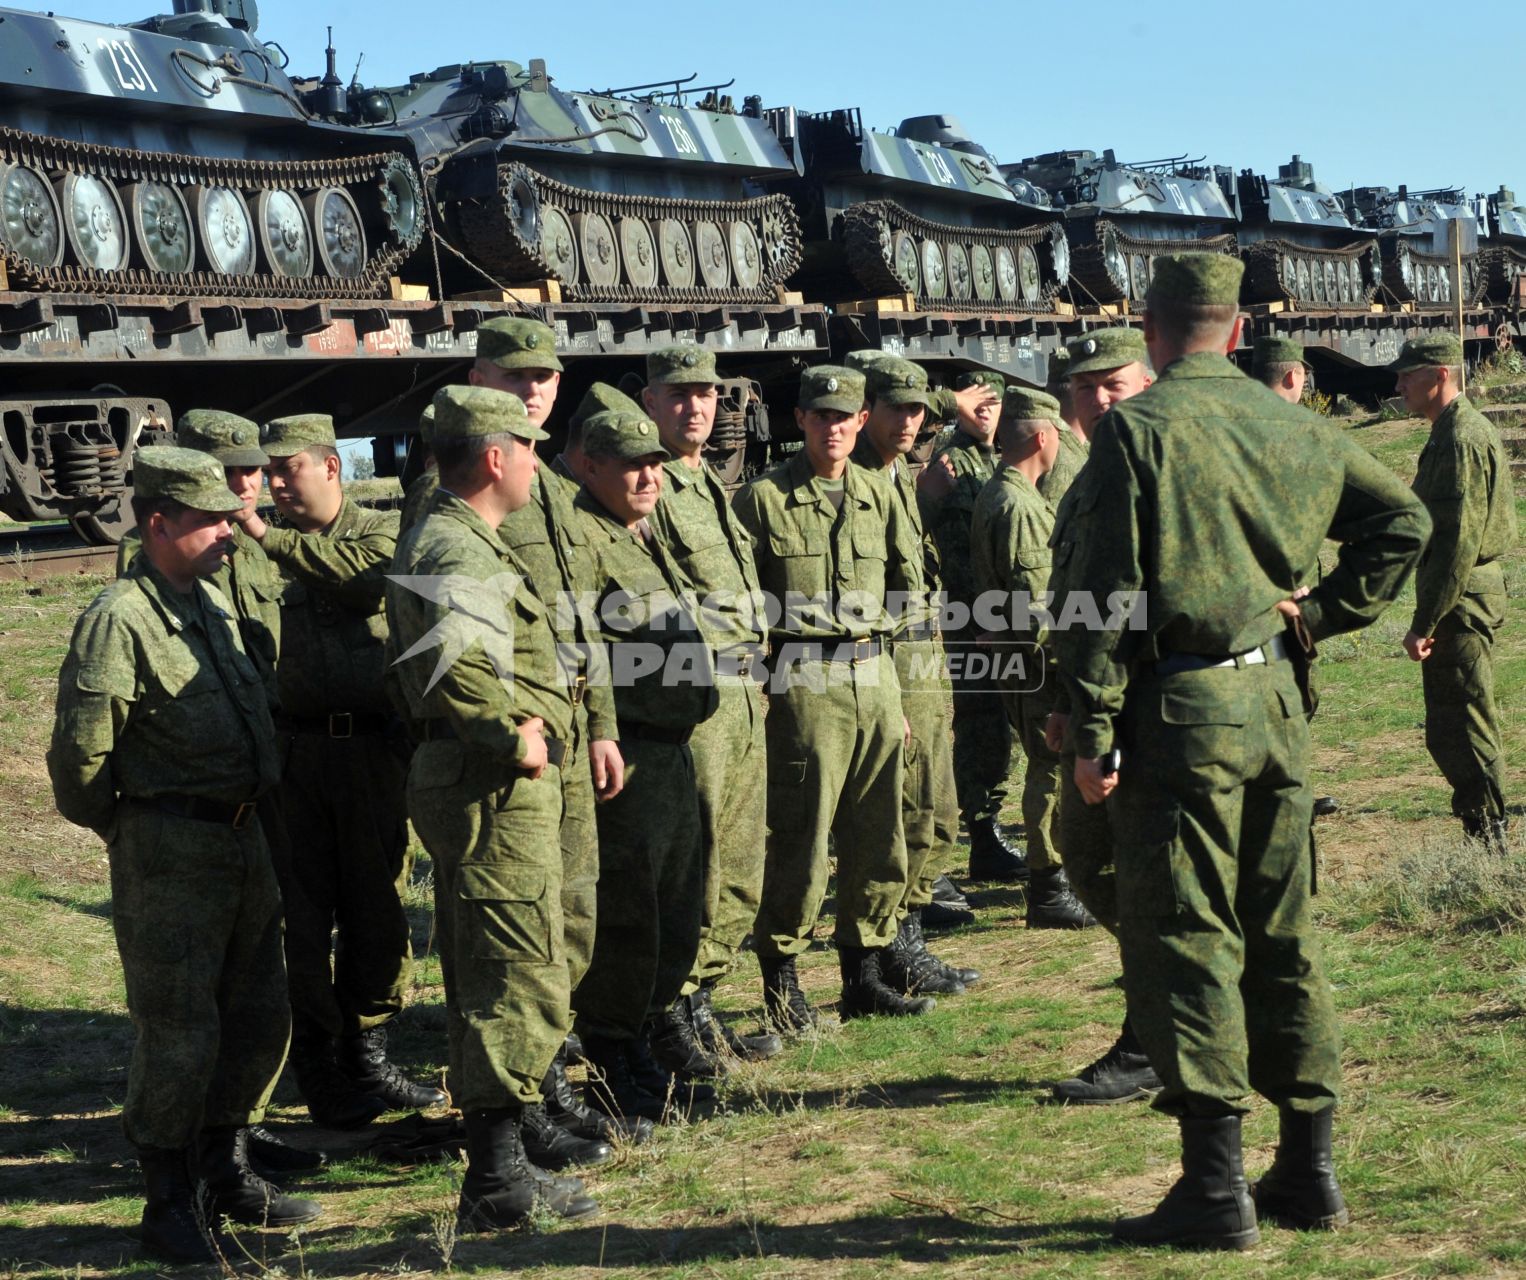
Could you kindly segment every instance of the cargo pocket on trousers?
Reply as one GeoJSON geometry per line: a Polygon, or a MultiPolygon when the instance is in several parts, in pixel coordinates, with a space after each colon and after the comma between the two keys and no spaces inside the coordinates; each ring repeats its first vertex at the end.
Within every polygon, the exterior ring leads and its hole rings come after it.
{"type": "Polygon", "coordinates": [[[1115,853],[1117,906],[1120,918],[1158,918],[1176,915],[1182,906],[1178,887],[1180,810],[1174,808],[1149,815],[1130,835],[1118,842],[1115,853]]]}
{"type": "Polygon", "coordinates": [[[546,872],[540,867],[517,864],[491,863],[462,863],[457,874],[457,897],[462,900],[473,958],[509,963],[549,964],[553,957],[550,914],[546,900],[546,872]]]}

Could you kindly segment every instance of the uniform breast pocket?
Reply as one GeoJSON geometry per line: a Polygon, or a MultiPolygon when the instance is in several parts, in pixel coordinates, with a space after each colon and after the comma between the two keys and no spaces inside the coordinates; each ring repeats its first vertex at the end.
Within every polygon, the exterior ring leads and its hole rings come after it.
{"type": "Polygon", "coordinates": [[[823,595],[826,590],[826,543],[824,538],[812,532],[791,530],[778,533],[770,533],[768,541],[768,554],[780,587],[784,590],[810,596],[823,595]]]}

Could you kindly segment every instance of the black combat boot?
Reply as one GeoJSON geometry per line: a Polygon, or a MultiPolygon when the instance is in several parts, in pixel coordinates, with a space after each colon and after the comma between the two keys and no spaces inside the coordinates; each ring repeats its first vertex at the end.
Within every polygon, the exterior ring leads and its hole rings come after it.
{"type": "Polygon", "coordinates": [[[923,930],[923,914],[927,908],[923,907],[909,911],[907,921],[912,949],[920,957],[922,966],[934,966],[940,974],[957,981],[968,987],[980,980],[981,972],[972,968],[949,965],[928,951],[923,930]]]}
{"type": "Polygon", "coordinates": [[[1241,1148],[1241,1120],[1238,1115],[1210,1119],[1182,1117],[1180,1123],[1182,1139],[1182,1175],[1152,1213],[1115,1220],[1113,1237],[1124,1244],[1231,1250],[1247,1250],[1259,1241],[1256,1213],[1244,1175],[1241,1148]]]}
{"type": "Polygon", "coordinates": [[[138,1156],[145,1183],[145,1202],[141,1223],[141,1245],[145,1256],[169,1263],[209,1263],[230,1252],[227,1241],[218,1233],[215,1219],[199,1214],[189,1152],[184,1149],[138,1147],[138,1156]]]}
{"type": "Polygon", "coordinates": [[[612,1158],[613,1150],[604,1140],[589,1140],[578,1137],[554,1122],[550,1117],[544,1103],[524,1106],[522,1114],[521,1134],[526,1156],[533,1165],[544,1170],[558,1171],[577,1166],[593,1166],[606,1163],[612,1158]]]}
{"type": "Polygon", "coordinates": [[[932,900],[921,909],[921,923],[924,929],[932,931],[964,927],[974,924],[975,919],[969,901],[947,875],[939,875],[932,883],[932,900]]]}
{"type": "Polygon", "coordinates": [[[388,1110],[425,1109],[442,1105],[448,1100],[441,1089],[411,1082],[401,1069],[387,1058],[387,1028],[378,1026],[341,1038],[338,1056],[339,1064],[357,1090],[380,1100],[388,1110]]]}
{"type": "Polygon", "coordinates": [[[521,1139],[521,1108],[513,1107],[466,1112],[465,1117],[468,1162],[458,1205],[458,1230],[470,1233],[521,1227],[538,1205],[563,1218],[580,1218],[598,1211],[597,1203],[585,1194],[582,1183],[576,1178],[555,1178],[535,1169],[526,1158],[521,1139]]]}
{"type": "Polygon", "coordinates": [[[252,1125],[248,1127],[247,1150],[251,1166],[263,1177],[272,1178],[320,1171],[327,1166],[328,1158],[325,1152],[305,1149],[289,1144],[265,1127],[252,1125]]]}
{"type": "Polygon", "coordinates": [[[714,979],[706,979],[689,998],[690,1016],[697,1039],[711,1056],[724,1060],[727,1055],[748,1061],[762,1061],[772,1058],[782,1051],[783,1043],[778,1035],[766,1031],[757,1035],[743,1035],[732,1030],[714,1011],[713,1002],[714,979]]]}
{"type": "Polygon", "coordinates": [[[332,1037],[304,1034],[292,1041],[289,1063],[313,1122],[320,1127],[343,1130],[357,1129],[368,1125],[387,1109],[384,1101],[359,1089],[338,1066],[332,1037]]]}
{"type": "Polygon", "coordinates": [[[996,819],[992,818],[969,821],[970,851],[969,875],[972,879],[1018,882],[1028,880],[1030,873],[1024,858],[1023,850],[1007,840],[996,819]]]}
{"type": "Polygon", "coordinates": [[[690,1004],[687,998],[680,996],[650,1023],[650,1047],[657,1064],[665,1071],[684,1080],[716,1078],[725,1074],[726,1067],[722,1057],[709,1053],[699,1040],[693,1024],[690,1004]]]}
{"type": "Polygon", "coordinates": [[[1075,897],[1062,866],[1033,871],[1027,894],[1026,924],[1029,929],[1082,929],[1096,926],[1098,922],[1075,897]]]}
{"type": "Polygon", "coordinates": [[[844,947],[839,945],[843,992],[840,1008],[842,1020],[872,1015],[909,1016],[927,1013],[936,1007],[936,1001],[931,997],[906,998],[887,984],[881,968],[888,948],[866,948],[844,947]]]}
{"type": "Polygon", "coordinates": [[[1149,1099],[1163,1087],[1126,1017],[1119,1037],[1104,1055],[1090,1064],[1073,1077],[1052,1085],[1055,1102],[1069,1105],[1104,1105],[1149,1099]]]}
{"type": "Polygon", "coordinates": [[[664,1114],[666,1098],[654,1096],[640,1085],[632,1072],[626,1051],[626,1042],[585,1032],[582,1037],[589,1078],[583,1089],[588,1107],[612,1117],[640,1117],[652,1122],[660,1122],[664,1114]]]}
{"type": "Polygon", "coordinates": [[[625,1050],[631,1073],[639,1086],[648,1093],[671,1103],[682,1112],[695,1105],[712,1103],[715,1098],[715,1090],[708,1084],[698,1079],[670,1070],[659,1062],[654,1053],[652,1044],[655,1020],[649,1020],[643,1027],[640,1035],[625,1044],[625,1050]]]}
{"type": "Polygon", "coordinates": [[[789,1037],[809,1031],[816,1026],[817,1018],[799,984],[795,956],[768,957],[759,956],[763,982],[765,1025],[772,1025],[782,1036],[789,1037]]]}
{"type": "Polygon", "coordinates": [[[970,905],[969,900],[947,874],[941,874],[934,879],[931,888],[933,901],[954,908],[969,910],[970,905]]]}
{"type": "Polygon", "coordinates": [[[315,1201],[289,1196],[254,1172],[249,1163],[247,1146],[248,1130],[237,1125],[203,1129],[198,1142],[199,1167],[206,1186],[205,1206],[210,1220],[225,1217],[239,1223],[261,1227],[295,1226],[311,1221],[321,1215],[321,1206],[315,1201]]]}
{"type": "Polygon", "coordinates": [[[576,1137],[587,1140],[610,1143],[623,1140],[639,1145],[649,1140],[653,1132],[652,1122],[640,1116],[612,1116],[588,1107],[574,1092],[566,1076],[565,1048],[556,1055],[541,1087],[547,1113],[555,1123],[576,1137]]]}
{"type": "Polygon", "coordinates": [[[955,973],[937,962],[926,949],[919,929],[914,930],[916,912],[908,912],[884,956],[882,970],[885,982],[894,989],[905,994],[928,993],[942,995],[964,994],[965,986],[955,973]]]}
{"type": "Polygon", "coordinates": [[[1251,1189],[1258,1217],[1299,1230],[1332,1230],[1349,1225],[1349,1214],[1335,1176],[1332,1154],[1332,1107],[1315,1113],[1300,1112],[1285,1108],[1280,1109],[1280,1138],[1272,1167],[1251,1189]]]}
{"type": "Polygon", "coordinates": [[[1339,811],[1339,802],[1332,796],[1319,796],[1313,800],[1313,817],[1330,816],[1339,811]]]}

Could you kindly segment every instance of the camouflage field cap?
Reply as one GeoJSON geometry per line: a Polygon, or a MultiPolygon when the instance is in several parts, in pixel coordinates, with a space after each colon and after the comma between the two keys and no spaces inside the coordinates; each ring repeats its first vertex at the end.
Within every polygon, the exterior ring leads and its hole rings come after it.
{"type": "Polygon", "coordinates": [[[718,384],[714,354],[705,348],[690,343],[663,348],[649,354],[646,364],[646,381],[648,385],[669,384],[718,384]]]}
{"type": "Polygon", "coordinates": [[[1119,368],[1134,363],[1148,363],[1148,354],[1141,330],[1125,327],[1118,327],[1091,331],[1067,344],[1068,365],[1065,377],[1073,377],[1078,374],[1119,368]]]}
{"type": "Polygon", "coordinates": [[[1397,358],[1389,367],[1392,372],[1400,373],[1419,368],[1446,366],[1460,366],[1464,361],[1463,349],[1458,336],[1448,333],[1426,335],[1409,340],[1403,346],[1397,358]]]}
{"type": "Polygon", "coordinates": [[[1195,306],[1232,306],[1238,304],[1244,265],[1239,258],[1223,253],[1187,253],[1156,257],[1145,306],[1168,304],[1195,306]]]}
{"type": "Polygon", "coordinates": [[[176,425],[175,442],[178,446],[209,454],[225,467],[264,467],[270,459],[260,447],[260,430],[257,424],[241,416],[224,411],[195,409],[182,414],[176,425]]]}
{"type": "Polygon", "coordinates": [[[588,455],[612,457],[628,461],[659,454],[664,460],[672,456],[661,443],[656,425],[644,413],[605,409],[591,415],[583,422],[583,450],[588,455]]]}
{"type": "Polygon", "coordinates": [[[1045,392],[1021,386],[1013,386],[1006,389],[1001,408],[1001,420],[1006,421],[1046,420],[1058,423],[1060,406],[1058,400],[1045,392]]]}
{"type": "Polygon", "coordinates": [[[548,435],[529,420],[524,403],[517,395],[491,388],[472,386],[447,386],[437,392],[432,402],[434,421],[433,439],[436,446],[447,441],[508,434],[532,443],[549,439],[548,435]]]}
{"type": "Polygon", "coordinates": [[[1304,355],[1303,346],[1295,340],[1275,335],[1256,337],[1253,346],[1253,372],[1258,374],[1270,365],[1301,363],[1307,365],[1304,355]]]}
{"type": "Polygon", "coordinates": [[[879,349],[863,349],[848,353],[844,359],[844,366],[855,371],[865,373],[870,369],[889,360],[894,360],[900,358],[879,349]]]}
{"type": "Polygon", "coordinates": [[[987,387],[999,397],[1005,393],[1007,386],[1005,379],[999,374],[992,371],[977,370],[963,373],[956,379],[955,389],[962,391],[978,385],[987,387]]]}
{"type": "Polygon", "coordinates": [[[276,419],[266,423],[261,430],[261,443],[264,450],[272,459],[292,456],[314,446],[337,447],[332,417],[320,414],[301,414],[276,419]]]}
{"type": "Polygon", "coordinates": [[[646,416],[643,407],[628,395],[610,384],[597,382],[590,387],[569,419],[569,427],[574,431],[580,431],[593,415],[606,411],[614,411],[642,417],[646,416]]]}
{"type": "Polygon", "coordinates": [[[243,508],[243,501],[228,489],[221,463],[207,453],[179,446],[150,446],[134,451],[132,473],[135,496],[141,500],[171,499],[195,510],[218,514],[232,513],[243,508]]]}
{"type": "Polygon", "coordinates": [[[426,447],[432,447],[434,437],[435,417],[435,410],[433,402],[422,411],[418,425],[419,436],[426,447]]]}
{"type": "Polygon", "coordinates": [[[932,396],[925,371],[913,362],[895,357],[889,357],[864,371],[866,395],[873,395],[877,401],[893,406],[916,405],[932,407],[932,396]]]}
{"type": "Polygon", "coordinates": [[[797,405],[802,410],[830,410],[852,414],[858,413],[864,407],[865,374],[842,366],[822,365],[804,370],[801,375],[797,405]]]}
{"type": "Polygon", "coordinates": [[[1049,383],[1056,384],[1068,378],[1070,374],[1071,357],[1069,351],[1063,347],[1047,356],[1047,379],[1049,383]]]}
{"type": "Polygon", "coordinates": [[[540,321],[521,317],[499,317],[482,324],[477,330],[477,358],[486,360],[502,369],[542,368],[560,372],[563,366],[556,354],[556,336],[554,330],[540,321]]]}

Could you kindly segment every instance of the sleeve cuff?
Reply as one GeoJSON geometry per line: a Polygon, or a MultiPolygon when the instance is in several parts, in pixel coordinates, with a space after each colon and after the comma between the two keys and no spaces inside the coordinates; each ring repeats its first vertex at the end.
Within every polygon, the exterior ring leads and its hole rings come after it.
{"type": "Polygon", "coordinates": [[[1074,727],[1073,738],[1076,754],[1079,758],[1092,759],[1099,758],[1111,750],[1114,740],[1113,726],[1110,720],[1105,718],[1090,718],[1074,727]]]}

